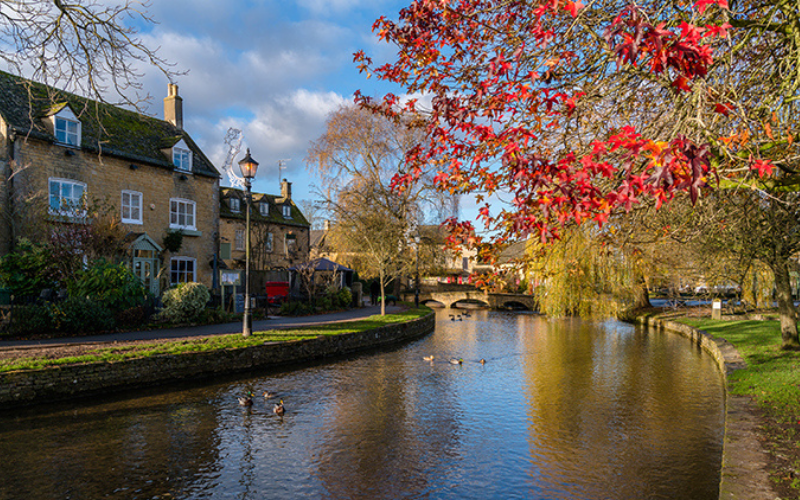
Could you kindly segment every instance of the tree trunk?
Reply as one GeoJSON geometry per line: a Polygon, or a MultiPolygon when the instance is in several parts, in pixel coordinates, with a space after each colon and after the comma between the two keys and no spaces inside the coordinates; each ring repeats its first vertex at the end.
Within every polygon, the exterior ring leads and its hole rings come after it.
{"type": "Polygon", "coordinates": [[[633,285],[634,289],[634,303],[633,305],[634,309],[650,308],[652,306],[649,299],[649,293],[645,277],[638,266],[634,270],[634,281],[633,285]]]}
{"type": "Polygon", "coordinates": [[[797,318],[797,313],[792,300],[792,294],[789,270],[786,260],[776,264],[772,269],[774,274],[780,320],[782,341],[781,349],[786,350],[793,350],[800,349],[800,340],[798,339],[797,318]]]}
{"type": "Polygon", "coordinates": [[[382,268],[379,273],[380,291],[381,312],[381,316],[385,316],[385,307],[386,301],[385,292],[384,271],[382,268]]]}

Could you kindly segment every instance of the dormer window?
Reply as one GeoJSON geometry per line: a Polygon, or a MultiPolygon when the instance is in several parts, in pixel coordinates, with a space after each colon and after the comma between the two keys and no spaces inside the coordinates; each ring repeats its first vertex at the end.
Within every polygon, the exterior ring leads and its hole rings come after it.
{"type": "Polygon", "coordinates": [[[284,218],[288,219],[292,219],[291,209],[291,205],[283,205],[282,208],[282,213],[284,218]]]}
{"type": "Polygon", "coordinates": [[[80,147],[81,137],[81,123],[68,106],[66,106],[52,117],[53,131],[57,142],[61,144],[76,147],[80,147]]]}
{"type": "Polygon", "coordinates": [[[262,216],[268,216],[269,214],[269,204],[267,203],[260,203],[259,206],[259,211],[262,216]]]}
{"type": "Polygon", "coordinates": [[[182,139],[172,147],[172,160],[176,170],[187,172],[192,172],[192,152],[182,139]]]}
{"type": "Polygon", "coordinates": [[[237,198],[230,198],[229,201],[229,206],[231,211],[234,212],[240,212],[240,200],[237,198]]]}

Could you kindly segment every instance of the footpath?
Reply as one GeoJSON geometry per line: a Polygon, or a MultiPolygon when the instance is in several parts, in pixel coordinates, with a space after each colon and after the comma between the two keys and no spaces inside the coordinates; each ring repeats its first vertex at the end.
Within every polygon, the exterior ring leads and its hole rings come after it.
{"type": "MultiPolygon", "coordinates": [[[[98,335],[27,340],[0,340],[0,349],[41,348],[69,345],[148,340],[157,340],[193,337],[202,337],[238,333],[242,332],[242,322],[195,326],[112,333],[98,335]]],[[[290,317],[270,316],[269,319],[253,321],[252,327],[253,331],[294,328],[322,324],[337,323],[360,320],[370,316],[380,314],[380,306],[369,306],[340,312],[298,317],[290,317]]],[[[401,306],[386,306],[386,313],[390,314],[402,310],[401,306]]]]}

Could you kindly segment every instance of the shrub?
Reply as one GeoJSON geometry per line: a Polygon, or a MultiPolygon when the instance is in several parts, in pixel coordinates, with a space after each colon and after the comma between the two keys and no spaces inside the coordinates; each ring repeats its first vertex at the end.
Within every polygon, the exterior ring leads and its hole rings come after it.
{"type": "Polygon", "coordinates": [[[279,312],[280,315],[287,316],[299,316],[311,314],[313,311],[311,306],[303,302],[292,301],[294,302],[287,302],[281,305],[279,312]]]}
{"type": "Polygon", "coordinates": [[[82,334],[113,329],[115,325],[114,315],[103,303],[82,297],[71,297],[53,306],[53,322],[57,330],[72,334],[82,334]]]}
{"type": "Polygon", "coordinates": [[[198,318],[199,322],[206,324],[215,324],[217,323],[232,322],[238,318],[235,314],[226,312],[221,306],[214,308],[207,308],[203,310],[198,318]]]}
{"type": "Polygon", "coordinates": [[[338,306],[341,308],[348,308],[352,305],[353,295],[349,287],[344,287],[337,293],[338,306]]]}
{"type": "Polygon", "coordinates": [[[162,300],[164,307],[157,315],[158,319],[162,319],[171,322],[185,322],[194,320],[203,312],[210,298],[210,293],[207,287],[199,283],[191,282],[187,283],[182,283],[173,288],[166,290],[162,296],[162,300]]]}
{"type": "Polygon", "coordinates": [[[35,333],[48,333],[54,331],[53,312],[50,304],[45,304],[41,305],[17,306],[13,308],[10,332],[15,335],[35,333]]]}
{"type": "Polygon", "coordinates": [[[117,312],[141,305],[145,297],[145,290],[140,280],[122,263],[113,263],[100,259],[93,262],[87,269],[77,272],[74,280],[66,284],[70,296],[75,297],[89,298],[104,304],[113,312],[117,312]]]}
{"type": "Polygon", "coordinates": [[[49,288],[53,289],[57,288],[56,282],[57,272],[53,264],[51,253],[45,245],[37,244],[20,238],[13,253],[0,258],[0,282],[6,287],[11,288],[16,296],[38,296],[42,290],[49,288]]]}
{"type": "Polygon", "coordinates": [[[125,309],[116,313],[115,318],[117,325],[120,326],[130,327],[142,325],[146,323],[149,317],[149,313],[148,308],[142,305],[131,307],[132,308],[125,309]]]}

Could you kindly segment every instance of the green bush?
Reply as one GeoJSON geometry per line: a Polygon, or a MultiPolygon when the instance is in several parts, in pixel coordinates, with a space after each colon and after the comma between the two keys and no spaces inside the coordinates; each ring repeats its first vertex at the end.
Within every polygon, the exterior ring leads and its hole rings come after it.
{"type": "Polygon", "coordinates": [[[14,252],[0,258],[0,284],[12,289],[14,295],[21,296],[38,296],[43,289],[57,289],[57,271],[54,266],[51,252],[45,245],[37,244],[21,238],[17,243],[14,252]]]}
{"type": "Polygon", "coordinates": [[[210,293],[207,287],[199,283],[193,282],[182,283],[173,288],[166,290],[162,296],[162,301],[165,307],[158,313],[157,318],[171,322],[186,322],[195,320],[204,310],[210,298],[210,293]]]}
{"type": "Polygon", "coordinates": [[[121,327],[136,327],[145,324],[149,318],[148,309],[144,306],[140,305],[116,312],[115,318],[117,325],[121,327]]]}
{"type": "Polygon", "coordinates": [[[282,304],[278,313],[283,316],[301,316],[310,314],[314,311],[311,306],[303,302],[291,301],[293,302],[287,302],[282,304]]]}
{"type": "Polygon", "coordinates": [[[349,287],[344,287],[338,292],[337,296],[338,304],[339,308],[348,308],[352,305],[353,296],[351,291],[349,287]]]}
{"type": "Polygon", "coordinates": [[[70,297],[90,298],[94,301],[103,303],[110,310],[115,313],[141,305],[146,295],[144,287],[139,279],[133,274],[131,270],[122,263],[113,263],[101,259],[94,262],[87,268],[76,273],[75,279],[67,284],[67,289],[70,297]]]}
{"type": "Polygon", "coordinates": [[[41,305],[14,306],[12,314],[10,333],[17,335],[36,333],[49,333],[55,330],[52,308],[50,304],[45,304],[41,305]]]}
{"type": "Polygon", "coordinates": [[[104,331],[114,329],[115,321],[113,314],[103,303],[82,297],[70,297],[64,301],[53,305],[52,312],[54,325],[57,330],[75,335],[104,331]]]}
{"type": "Polygon", "coordinates": [[[198,318],[198,322],[206,324],[212,324],[236,321],[237,315],[226,312],[221,306],[216,308],[207,308],[202,311],[198,318]]]}

